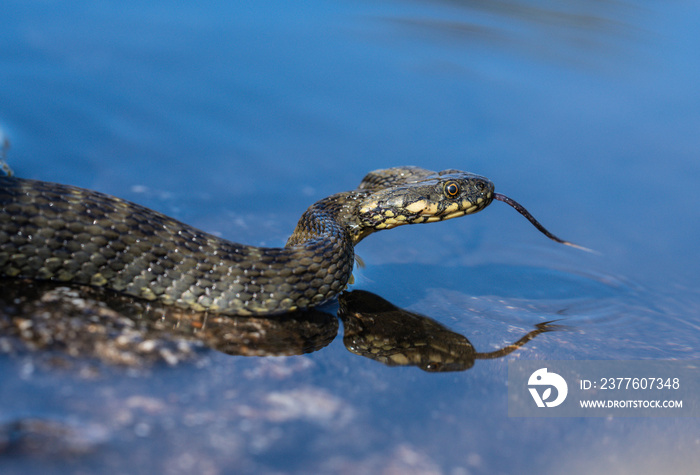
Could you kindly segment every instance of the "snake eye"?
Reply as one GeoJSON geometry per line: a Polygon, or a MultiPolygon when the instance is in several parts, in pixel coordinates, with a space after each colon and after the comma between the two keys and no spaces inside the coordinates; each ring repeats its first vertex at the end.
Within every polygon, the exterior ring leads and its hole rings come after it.
{"type": "Polygon", "coordinates": [[[449,198],[453,198],[459,195],[460,191],[460,187],[459,184],[453,181],[448,181],[444,186],[444,191],[445,195],[449,198]]]}

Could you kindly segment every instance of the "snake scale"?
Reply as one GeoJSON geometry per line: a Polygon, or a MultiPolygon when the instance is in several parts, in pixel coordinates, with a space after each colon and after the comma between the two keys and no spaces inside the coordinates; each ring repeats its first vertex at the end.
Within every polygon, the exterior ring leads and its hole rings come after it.
{"type": "Polygon", "coordinates": [[[304,212],[284,248],[267,248],[238,244],[204,232],[137,204],[97,192],[72,186],[10,177],[0,177],[0,276],[82,284],[106,288],[128,295],[186,309],[232,315],[269,315],[317,306],[330,300],[345,288],[351,276],[354,262],[354,246],[371,233],[405,224],[436,222],[478,212],[497,199],[512,205],[551,239],[567,244],[549,233],[519,205],[509,198],[494,192],[494,183],[481,176],[456,170],[435,172],[415,167],[399,167],[370,172],[355,190],[334,194],[315,203],[304,212]]]}

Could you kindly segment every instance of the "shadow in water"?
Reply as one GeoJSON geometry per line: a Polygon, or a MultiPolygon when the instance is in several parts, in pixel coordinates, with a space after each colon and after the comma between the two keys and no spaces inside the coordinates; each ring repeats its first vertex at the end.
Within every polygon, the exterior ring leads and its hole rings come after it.
{"type": "Polygon", "coordinates": [[[339,316],[345,326],[344,343],[349,351],[390,366],[416,366],[425,371],[433,372],[462,371],[470,369],[477,359],[494,359],[508,355],[542,333],[556,330],[562,328],[549,322],[539,323],[534,330],[529,332],[517,341],[498,350],[489,352],[477,352],[466,337],[450,330],[431,318],[399,308],[375,294],[365,291],[357,290],[344,293],[339,300],[340,304],[339,316]]]}
{"type": "MultiPolygon", "coordinates": [[[[71,287],[31,281],[3,280],[0,301],[0,351],[7,353],[41,349],[43,354],[52,354],[51,361],[55,363],[55,354],[61,354],[80,359],[95,359],[108,363],[139,368],[161,361],[173,365],[196,356],[202,350],[211,349],[230,355],[253,356],[274,356],[297,355],[316,351],[328,345],[337,335],[339,324],[335,315],[316,309],[269,317],[234,317],[192,312],[150,303],[91,287],[71,287]]],[[[448,329],[430,318],[404,310],[369,292],[356,290],[340,294],[338,315],[345,326],[344,344],[351,352],[391,366],[415,366],[430,372],[463,371],[472,367],[476,359],[488,359],[506,356],[540,334],[562,328],[550,323],[541,323],[517,341],[497,351],[478,353],[467,338],[448,329]]]]}
{"type": "Polygon", "coordinates": [[[23,349],[56,351],[76,357],[97,359],[109,363],[138,367],[161,361],[174,365],[180,361],[192,358],[202,350],[209,348],[231,355],[258,356],[276,356],[297,355],[315,351],[329,344],[336,337],[339,325],[336,316],[317,310],[284,314],[272,318],[223,316],[200,312],[186,311],[124,296],[102,289],[84,286],[65,286],[44,282],[3,280],[0,298],[0,351],[9,352],[23,349]]]}

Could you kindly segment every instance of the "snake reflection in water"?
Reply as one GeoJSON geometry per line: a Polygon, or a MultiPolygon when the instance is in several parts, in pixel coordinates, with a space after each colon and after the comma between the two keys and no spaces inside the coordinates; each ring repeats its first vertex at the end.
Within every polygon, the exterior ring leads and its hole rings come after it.
{"type": "Polygon", "coordinates": [[[0,276],[91,285],[185,309],[232,315],[270,315],[317,306],[335,297],[346,287],[351,276],[354,260],[354,246],[373,232],[406,224],[432,223],[478,212],[497,199],[514,207],[550,239],[573,246],[548,232],[524,208],[508,197],[494,192],[494,183],[481,176],[456,170],[435,172],[416,167],[399,167],[370,172],[355,190],[335,194],[314,203],[302,216],[284,248],[266,248],[237,244],[204,232],[137,204],[97,192],[66,185],[9,177],[0,177],[0,276]]]}
{"type": "MultiPolygon", "coordinates": [[[[100,287],[62,285],[54,282],[6,279],[0,293],[0,333],[3,337],[0,352],[22,353],[28,349],[38,352],[32,358],[33,363],[50,367],[72,368],[94,374],[96,359],[106,364],[135,368],[147,368],[163,362],[171,366],[196,361],[209,349],[234,356],[285,356],[305,354],[321,350],[337,337],[340,319],[343,324],[343,343],[350,352],[389,366],[413,366],[428,372],[464,371],[472,368],[477,360],[505,357],[543,333],[568,329],[554,322],[540,322],[517,340],[498,349],[486,352],[478,352],[467,337],[426,316],[399,308],[376,294],[361,290],[345,291],[339,294],[337,316],[317,308],[270,317],[221,315],[185,310],[116,293],[100,287]]],[[[495,341],[506,341],[508,336],[491,335],[495,341]]]]}

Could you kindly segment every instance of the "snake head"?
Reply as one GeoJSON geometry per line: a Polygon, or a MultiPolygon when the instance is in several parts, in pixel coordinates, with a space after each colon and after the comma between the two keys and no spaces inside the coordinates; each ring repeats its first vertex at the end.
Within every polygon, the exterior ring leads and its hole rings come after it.
{"type": "Polygon", "coordinates": [[[494,186],[492,182],[481,176],[456,170],[447,170],[437,173],[415,168],[416,173],[408,173],[405,180],[383,188],[377,187],[360,202],[357,209],[361,226],[369,233],[373,231],[392,228],[400,225],[436,222],[475,213],[486,207],[493,200],[494,186]]]}

